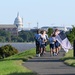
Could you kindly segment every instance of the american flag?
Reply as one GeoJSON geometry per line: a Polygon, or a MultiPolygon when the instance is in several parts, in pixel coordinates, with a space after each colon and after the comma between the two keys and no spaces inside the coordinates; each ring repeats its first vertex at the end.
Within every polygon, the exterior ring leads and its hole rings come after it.
{"type": "Polygon", "coordinates": [[[65,52],[68,52],[68,50],[73,48],[71,44],[63,31],[61,32],[55,37],[56,39],[61,45],[65,52]]]}

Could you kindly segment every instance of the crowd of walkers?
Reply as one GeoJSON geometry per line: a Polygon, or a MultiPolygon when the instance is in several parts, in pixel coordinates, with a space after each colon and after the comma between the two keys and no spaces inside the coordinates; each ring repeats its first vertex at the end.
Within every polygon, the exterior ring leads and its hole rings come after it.
{"type": "Polygon", "coordinates": [[[38,29],[36,34],[34,36],[36,47],[36,56],[38,57],[43,56],[46,52],[46,48],[47,44],[49,44],[50,48],[50,56],[53,56],[51,55],[55,56],[59,54],[59,51],[61,47],[60,43],[55,39],[55,36],[59,35],[57,34],[61,32],[57,29],[56,28],[54,32],[51,32],[53,33],[49,36],[47,35],[45,30],[40,30],[38,29]],[[49,43],[47,43],[48,41],[49,43]]]}

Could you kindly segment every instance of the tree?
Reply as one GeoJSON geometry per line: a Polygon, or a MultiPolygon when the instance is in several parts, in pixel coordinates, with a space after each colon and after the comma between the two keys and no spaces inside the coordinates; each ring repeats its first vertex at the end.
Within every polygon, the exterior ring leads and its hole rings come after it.
{"type": "Polygon", "coordinates": [[[75,39],[75,28],[74,25],[72,29],[69,33],[68,35],[67,33],[67,36],[70,42],[71,42],[72,44],[75,39]]]}
{"type": "Polygon", "coordinates": [[[23,41],[29,42],[34,41],[34,33],[31,31],[22,31],[24,30],[21,31],[17,34],[19,34],[18,38],[19,37],[23,39],[23,41]]]}
{"type": "Polygon", "coordinates": [[[4,30],[0,30],[0,42],[2,42],[9,41],[7,42],[11,41],[11,36],[10,32],[4,30]]]}
{"type": "Polygon", "coordinates": [[[53,34],[53,29],[51,28],[49,28],[47,33],[49,37],[50,35],[51,37],[52,32],[53,34]]]}

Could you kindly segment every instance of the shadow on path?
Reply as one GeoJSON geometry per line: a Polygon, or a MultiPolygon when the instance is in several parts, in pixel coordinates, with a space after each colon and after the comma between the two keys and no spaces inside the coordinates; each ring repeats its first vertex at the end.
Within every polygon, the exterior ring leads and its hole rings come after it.
{"type": "Polygon", "coordinates": [[[60,60],[56,59],[52,59],[52,60],[48,58],[49,59],[43,59],[45,58],[38,60],[37,59],[33,60],[34,59],[26,61],[29,62],[57,62],[55,63],[59,62],[63,62],[60,60]]]}

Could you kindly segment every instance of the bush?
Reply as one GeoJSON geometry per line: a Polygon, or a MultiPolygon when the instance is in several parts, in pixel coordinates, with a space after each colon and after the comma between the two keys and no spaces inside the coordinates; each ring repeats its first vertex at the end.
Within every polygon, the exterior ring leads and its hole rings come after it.
{"type": "Polygon", "coordinates": [[[7,45],[0,47],[0,58],[4,58],[18,53],[18,50],[13,47],[12,46],[8,44],[9,45],[7,45]]]}

